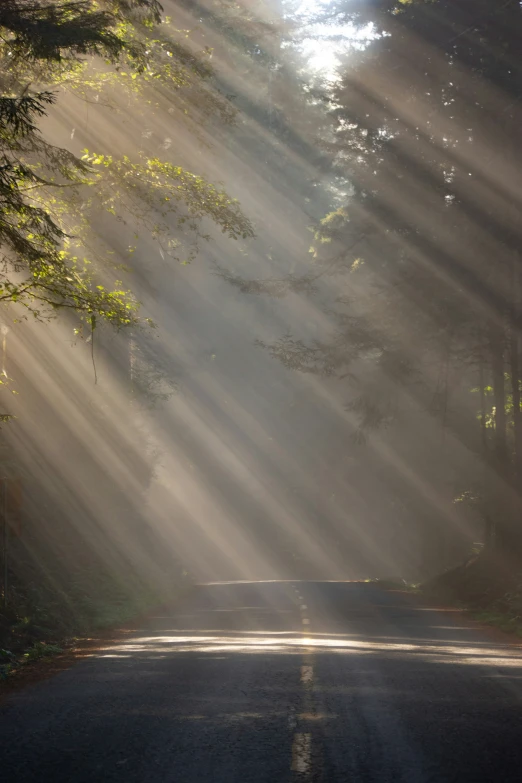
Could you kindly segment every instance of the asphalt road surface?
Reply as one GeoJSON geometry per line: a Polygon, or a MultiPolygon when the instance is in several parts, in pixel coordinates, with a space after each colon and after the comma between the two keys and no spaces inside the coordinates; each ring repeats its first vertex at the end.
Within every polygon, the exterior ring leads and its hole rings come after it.
{"type": "Polygon", "coordinates": [[[117,646],[104,649],[54,677],[14,694],[0,712],[0,777],[3,783],[75,783],[99,781],[130,783],[251,783],[380,781],[387,783],[522,781],[522,653],[514,646],[501,644],[463,623],[458,613],[434,611],[401,594],[358,583],[272,582],[202,585],[176,607],[150,620],[147,626],[117,646]]]}

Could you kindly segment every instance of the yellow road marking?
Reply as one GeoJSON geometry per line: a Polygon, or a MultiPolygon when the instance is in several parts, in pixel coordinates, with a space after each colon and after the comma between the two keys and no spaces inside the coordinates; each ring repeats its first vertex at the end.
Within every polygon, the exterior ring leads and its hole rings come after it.
{"type": "MultiPolygon", "coordinates": [[[[303,651],[302,665],[300,671],[300,681],[303,687],[302,696],[301,714],[298,721],[311,719],[313,715],[311,686],[313,682],[314,674],[313,662],[314,660],[313,651],[309,646],[309,641],[306,637],[310,624],[310,620],[302,615],[308,610],[306,604],[302,603],[300,607],[303,627],[303,644],[307,646],[303,651]]],[[[299,775],[299,779],[303,782],[311,780],[312,772],[312,733],[296,732],[293,737],[291,770],[299,775]]],[[[303,601],[302,595],[297,591],[299,600],[303,601]]]]}
{"type": "Polygon", "coordinates": [[[291,770],[303,774],[308,774],[311,770],[311,750],[312,748],[311,733],[296,733],[293,738],[292,753],[292,763],[291,770]]]}
{"type": "Polygon", "coordinates": [[[304,684],[311,683],[313,679],[313,665],[301,665],[301,682],[304,684]]]}

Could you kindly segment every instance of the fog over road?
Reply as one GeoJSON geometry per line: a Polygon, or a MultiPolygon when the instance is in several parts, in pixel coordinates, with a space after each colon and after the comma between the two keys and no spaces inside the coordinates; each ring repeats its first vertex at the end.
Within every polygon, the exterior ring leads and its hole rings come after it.
{"type": "Polygon", "coordinates": [[[461,620],[460,613],[434,610],[408,594],[382,589],[370,583],[298,582],[225,583],[201,585],[175,606],[160,612],[123,643],[104,649],[45,682],[24,689],[1,706],[0,729],[2,740],[2,780],[22,782],[119,781],[142,783],[186,783],[310,781],[412,781],[519,781],[522,762],[522,658],[518,646],[499,644],[461,620]]]}

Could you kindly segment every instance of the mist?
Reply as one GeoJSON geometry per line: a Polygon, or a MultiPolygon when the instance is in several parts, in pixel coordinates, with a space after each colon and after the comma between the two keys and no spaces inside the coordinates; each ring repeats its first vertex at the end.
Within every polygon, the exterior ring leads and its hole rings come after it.
{"type": "MultiPolygon", "coordinates": [[[[479,470],[480,459],[448,419],[443,426],[413,388],[403,390],[386,371],[359,354],[345,373],[297,371],[266,349],[285,336],[322,346],[340,329],[338,301],[350,296],[358,304],[374,293],[367,281],[350,273],[357,248],[339,273],[328,271],[311,245],[320,220],[343,205],[350,212],[355,195],[350,176],[337,165],[330,146],[339,130],[332,117],[335,89],[386,31],[364,18],[319,20],[329,6],[286,2],[242,9],[252,27],[238,33],[223,7],[209,3],[164,4],[177,29],[186,31],[189,52],[208,48],[213,74],[205,90],[235,113],[229,124],[213,114],[201,120],[201,94],[186,92],[175,106],[150,86],[137,104],[113,89],[105,100],[87,100],[65,90],[42,126],[48,139],[80,156],[85,148],[111,155],[157,155],[226,188],[253,225],[256,237],[232,241],[208,222],[194,258],[187,266],[165,253],[161,243],[137,227],[133,255],[124,254],[133,223],[109,228],[102,213],[91,226],[100,244],[125,265],[124,279],[156,326],[114,332],[105,326],[75,335],[76,319],[65,314],[46,324],[27,318],[12,304],[3,315],[6,336],[4,371],[13,380],[3,393],[6,410],[15,417],[2,431],[5,474],[22,479],[24,499],[22,534],[12,542],[24,570],[67,581],[80,568],[102,563],[105,568],[160,589],[183,575],[199,581],[308,578],[348,580],[393,577],[412,579],[457,563],[483,535],[482,514],[454,503],[469,475],[479,470]],[[353,404],[361,389],[369,384],[385,386],[408,414],[408,428],[398,418],[365,438],[360,434],[360,410],[353,404]],[[450,543],[442,545],[424,534],[431,521],[450,543]],[[426,567],[426,547],[444,550],[426,567]]],[[[407,345],[411,358],[422,353],[422,332],[407,345]]],[[[475,411],[467,403],[458,420],[474,422],[475,411]]],[[[432,393],[439,382],[433,365],[432,393]]],[[[412,329],[405,312],[403,330],[412,329]]],[[[361,250],[371,254],[371,239],[361,250]]]]}

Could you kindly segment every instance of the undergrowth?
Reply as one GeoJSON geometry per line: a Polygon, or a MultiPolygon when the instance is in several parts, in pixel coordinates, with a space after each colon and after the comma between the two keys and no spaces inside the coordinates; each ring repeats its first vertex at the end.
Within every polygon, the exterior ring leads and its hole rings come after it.
{"type": "Polygon", "coordinates": [[[421,585],[421,591],[426,597],[444,601],[465,608],[476,619],[499,628],[504,631],[522,636],[522,569],[502,567],[495,556],[487,552],[483,552],[465,563],[430,580],[421,585]]]}
{"type": "Polygon", "coordinates": [[[30,583],[23,586],[12,582],[7,608],[0,609],[0,680],[6,678],[19,667],[62,652],[64,647],[76,638],[84,636],[94,631],[120,626],[161,602],[161,595],[135,578],[126,580],[96,569],[77,573],[66,589],[56,589],[56,583],[43,584],[30,583]]]}
{"type": "Polygon", "coordinates": [[[418,585],[413,583],[408,582],[404,579],[398,578],[371,578],[365,580],[365,583],[369,583],[374,584],[379,587],[386,590],[397,590],[411,592],[416,592],[418,588],[418,585]]]}

